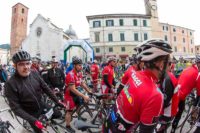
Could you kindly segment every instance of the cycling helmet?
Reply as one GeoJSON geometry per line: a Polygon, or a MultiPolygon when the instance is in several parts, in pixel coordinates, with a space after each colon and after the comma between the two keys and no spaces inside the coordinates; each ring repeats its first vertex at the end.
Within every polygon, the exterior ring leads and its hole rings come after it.
{"type": "Polygon", "coordinates": [[[109,57],[108,58],[108,62],[115,61],[116,61],[116,57],[112,56],[111,56],[109,57]]]}
{"type": "Polygon", "coordinates": [[[83,63],[81,59],[79,58],[80,57],[74,56],[72,58],[72,63],[75,64],[82,64],[83,63]]]}
{"type": "Polygon", "coordinates": [[[15,64],[21,61],[30,61],[31,59],[31,57],[29,53],[25,51],[21,50],[23,51],[19,51],[13,55],[12,60],[14,64],[15,64]]]}
{"type": "Polygon", "coordinates": [[[129,60],[130,64],[136,64],[137,62],[137,60],[136,55],[131,56],[133,57],[129,57],[129,60]]]}
{"type": "Polygon", "coordinates": [[[168,43],[161,39],[150,39],[152,40],[148,40],[144,42],[139,46],[137,50],[138,50],[138,53],[137,58],[140,58],[142,62],[143,61],[150,61],[160,56],[170,55],[168,54],[172,53],[172,49],[170,45],[168,43]]]}
{"type": "Polygon", "coordinates": [[[52,58],[52,61],[50,62],[54,63],[58,63],[60,61],[56,58],[52,58]]]}
{"type": "Polygon", "coordinates": [[[97,60],[94,60],[93,63],[98,63],[97,60]]]}
{"type": "Polygon", "coordinates": [[[195,62],[198,63],[200,62],[200,55],[196,55],[195,62]]]}

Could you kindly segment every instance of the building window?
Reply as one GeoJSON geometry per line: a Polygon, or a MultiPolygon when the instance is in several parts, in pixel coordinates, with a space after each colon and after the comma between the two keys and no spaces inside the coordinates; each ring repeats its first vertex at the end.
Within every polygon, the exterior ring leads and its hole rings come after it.
{"type": "Polygon", "coordinates": [[[192,35],[192,32],[190,32],[190,35],[192,35]]]}
{"type": "Polygon", "coordinates": [[[146,27],[147,27],[147,20],[143,20],[143,26],[146,27]]]}
{"type": "Polygon", "coordinates": [[[24,13],[24,8],[22,8],[22,13],[24,13]]]}
{"type": "Polygon", "coordinates": [[[173,28],[173,32],[176,32],[176,28],[173,28]]]}
{"type": "Polygon", "coordinates": [[[100,32],[96,32],[94,33],[95,35],[95,42],[100,42],[100,32]]]}
{"type": "Polygon", "coordinates": [[[138,33],[134,33],[134,41],[139,41],[139,38],[138,33]]]}
{"type": "Polygon", "coordinates": [[[120,33],[120,39],[121,41],[125,41],[125,38],[124,33],[120,33]]]}
{"type": "Polygon", "coordinates": [[[109,47],[109,52],[113,52],[113,47],[109,47]]]}
{"type": "Polygon", "coordinates": [[[183,48],[184,52],[186,52],[186,48],[184,46],[183,48]]]}
{"type": "Polygon", "coordinates": [[[174,42],[176,42],[176,36],[174,36],[174,42]]]}
{"type": "Polygon", "coordinates": [[[100,27],[101,27],[101,22],[99,21],[93,21],[93,28],[100,27]]]}
{"type": "Polygon", "coordinates": [[[166,26],[166,31],[168,31],[168,26],[166,26]]]}
{"type": "Polygon", "coordinates": [[[198,46],[197,48],[197,52],[199,50],[198,46]]]}
{"type": "Polygon", "coordinates": [[[165,38],[165,41],[168,41],[168,38],[166,34],[164,38],[165,38]]]}
{"type": "Polygon", "coordinates": [[[163,32],[165,30],[165,26],[163,26],[163,32]]]}
{"type": "Polygon", "coordinates": [[[111,33],[109,34],[108,35],[108,41],[111,42],[113,41],[113,37],[111,33]]]}
{"type": "Polygon", "coordinates": [[[184,30],[182,30],[183,35],[184,34],[184,30]]]}
{"type": "Polygon", "coordinates": [[[16,8],[14,8],[14,13],[16,13],[16,8]]]}
{"type": "Polygon", "coordinates": [[[174,49],[176,53],[177,51],[177,47],[175,45],[174,49]]]}
{"type": "Polygon", "coordinates": [[[124,23],[123,19],[120,19],[119,22],[120,26],[123,26],[124,24],[124,23]]]}
{"type": "Polygon", "coordinates": [[[137,26],[137,19],[134,19],[133,21],[133,25],[136,26],[137,26]]]}
{"type": "Polygon", "coordinates": [[[100,48],[96,48],[96,53],[100,53],[100,48]]]}
{"type": "Polygon", "coordinates": [[[191,53],[193,53],[193,48],[191,48],[191,53]]]}
{"type": "Polygon", "coordinates": [[[112,20],[106,20],[106,26],[114,26],[114,21],[112,20]]]}
{"type": "Polygon", "coordinates": [[[183,43],[185,43],[185,38],[183,38],[183,43]]]}
{"type": "Polygon", "coordinates": [[[193,40],[191,38],[191,44],[193,44],[193,40]]]}
{"type": "Polygon", "coordinates": [[[144,33],[144,40],[148,40],[148,34],[146,33],[144,33]]]}
{"type": "Polygon", "coordinates": [[[125,52],[125,47],[121,47],[121,51],[124,52],[125,52]]]}

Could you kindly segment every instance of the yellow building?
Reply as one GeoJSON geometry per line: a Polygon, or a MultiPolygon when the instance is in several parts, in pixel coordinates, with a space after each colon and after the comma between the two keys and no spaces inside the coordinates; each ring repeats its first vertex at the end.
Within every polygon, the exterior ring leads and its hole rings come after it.
{"type": "Polygon", "coordinates": [[[115,56],[119,58],[125,58],[134,54],[133,48],[143,41],[152,38],[161,38],[165,40],[170,43],[173,49],[173,53],[175,57],[184,56],[189,56],[194,55],[195,50],[194,41],[194,30],[193,30],[179,26],[172,25],[165,23],[160,23],[158,18],[157,3],[155,0],[144,0],[145,4],[146,14],[106,14],[87,16],[87,18],[89,25],[90,33],[90,37],[95,53],[95,57],[100,60],[105,59],[110,56],[115,56]]]}

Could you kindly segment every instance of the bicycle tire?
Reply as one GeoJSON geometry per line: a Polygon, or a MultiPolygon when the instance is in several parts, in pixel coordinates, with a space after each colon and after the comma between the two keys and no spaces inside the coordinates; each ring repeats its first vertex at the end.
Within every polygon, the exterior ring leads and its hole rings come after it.
{"type": "Polygon", "coordinates": [[[183,124],[183,123],[188,116],[191,112],[192,106],[192,104],[193,106],[192,101],[186,101],[185,106],[183,113],[181,117],[182,120],[183,118],[183,120],[181,123],[179,120],[179,123],[176,129],[181,128],[183,124]],[[186,109],[186,107],[188,104],[188,109],[186,109]],[[185,115],[185,116],[184,117],[184,115],[185,115]]]}
{"type": "MultiPolygon", "coordinates": [[[[192,123],[188,123],[190,122],[188,121],[191,116],[194,112],[195,111],[197,111],[195,109],[191,111],[188,116],[187,116],[183,122],[182,126],[180,130],[180,133],[182,133],[183,130],[184,132],[185,133],[189,133],[195,126],[196,122],[200,117],[199,115],[195,120],[194,118],[194,121],[192,123]],[[187,125],[188,124],[190,125],[189,129],[187,125]],[[186,130],[185,128],[186,126],[186,130]],[[185,130],[184,131],[184,129],[185,129],[185,130]]],[[[199,110],[198,113],[199,114],[199,110]]]]}

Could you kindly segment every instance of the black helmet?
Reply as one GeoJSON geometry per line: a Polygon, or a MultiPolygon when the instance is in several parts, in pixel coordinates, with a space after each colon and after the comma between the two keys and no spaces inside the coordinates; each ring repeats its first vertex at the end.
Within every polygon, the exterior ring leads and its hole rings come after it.
{"type": "Polygon", "coordinates": [[[21,50],[22,51],[19,51],[13,55],[12,60],[14,64],[15,64],[21,61],[30,61],[31,59],[31,57],[29,53],[25,51],[21,50]]]}
{"type": "Polygon", "coordinates": [[[79,58],[80,57],[74,56],[72,58],[72,63],[75,64],[82,64],[83,63],[81,59],[79,58]]]}
{"type": "Polygon", "coordinates": [[[195,62],[198,63],[200,62],[200,55],[196,55],[195,62]]]}

